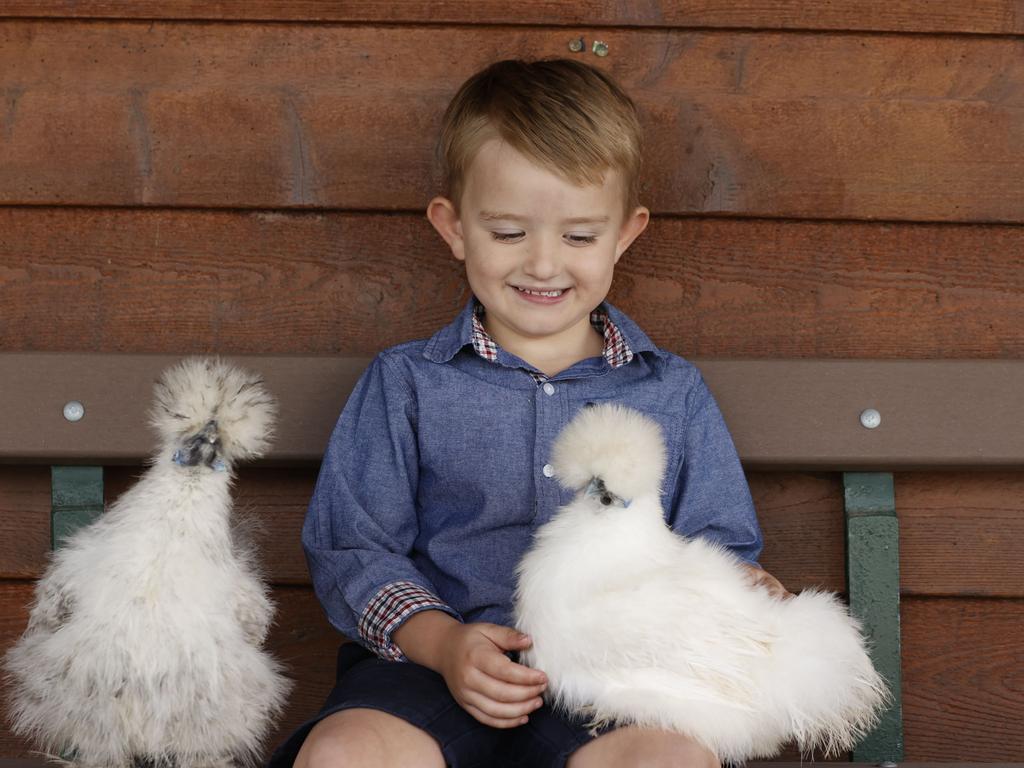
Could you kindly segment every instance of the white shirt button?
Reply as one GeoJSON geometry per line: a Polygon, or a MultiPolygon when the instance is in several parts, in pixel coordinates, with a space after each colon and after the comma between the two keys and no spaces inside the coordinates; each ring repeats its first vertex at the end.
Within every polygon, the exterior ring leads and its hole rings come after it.
{"type": "Polygon", "coordinates": [[[542,470],[544,476],[551,478],[554,474],[554,467],[550,464],[545,464],[542,470]]]}
{"type": "Polygon", "coordinates": [[[555,386],[550,383],[546,383],[543,385],[543,389],[546,394],[550,396],[555,392],[555,386]]]}

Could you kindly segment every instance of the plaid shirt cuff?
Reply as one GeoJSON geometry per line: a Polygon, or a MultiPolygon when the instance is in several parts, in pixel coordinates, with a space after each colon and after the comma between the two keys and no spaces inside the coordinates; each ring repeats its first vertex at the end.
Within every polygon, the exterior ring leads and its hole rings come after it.
{"type": "Polygon", "coordinates": [[[382,658],[397,661],[404,661],[408,660],[399,648],[392,641],[392,635],[409,617],[423,610],[432,609],[440,609],[461,621],[457,613],[432,593],[414,582],[406,581],[397,581],[385,585],[370,600],[359,621],[358,631],[368,648],[382,658]]]}

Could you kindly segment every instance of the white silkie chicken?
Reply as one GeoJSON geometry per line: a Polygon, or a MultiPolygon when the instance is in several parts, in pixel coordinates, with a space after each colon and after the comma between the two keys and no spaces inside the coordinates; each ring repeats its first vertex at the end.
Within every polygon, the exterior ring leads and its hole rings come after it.
{"type": "Polygon", "coordinates": [[[660,503],[660,488],[665,467],[664,445],[658,423],[617,403],[584,407],[556,439],[551,457],[557,478],[578,495],[537,531],[533,545],[519,563],[515,610],[517,628],[531,637],[534,645],[522,655],[522,662],[545,672],[549,680],[546,696],[554,706],[588,716],[593,724],[635,724],[687,734],[728,763],[772,757],[793,739],[805,754],[819,747],[827,757],[845,750],[874,725],[888,690],[867,656],[859,626],[834,594],[811,588],[790,599],[781,599],[750,583],[739,558],[725,548],[702,539],[685,539],[667,527],[660,503]]]}
{"type": "Polygon", "coordinates": [[[84,767],[123,768],[138,765],[179,768],[255,763],[272,718],[280,711],[289,686],[277,663],[262,649],[274,610],[257,570],[255,552],[235,537],[230,524],[235,462],[260,456],[269,448],[277,408],[259,376],[213,358],[190,358],[165,371],[155,385],[155,404],[148,417],[159,435],[159,447],[144,474],[93,523],[79,530],[56,552],[37,586],[26,632],[4,659],[10,687],[10,713],[14,731],[35,740],[47,756],[84,767]]]}

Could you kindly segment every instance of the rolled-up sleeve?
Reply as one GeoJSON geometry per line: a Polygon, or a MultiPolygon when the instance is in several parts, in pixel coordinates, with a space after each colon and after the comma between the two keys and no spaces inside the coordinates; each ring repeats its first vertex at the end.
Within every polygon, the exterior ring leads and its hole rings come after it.
{"type": "Polygon", "coordinates": [[[419,530],[416,503],[418,471],[416,399],[396,366],[381,352],[358,380],[331,434],[303,526],[302,542],[315,591],[333,626],[385,659],[405,660],[391,636],[405,620],[421,610],[440,609],[461,620],[457,612],[438,598],[434,587],[409,558],[419,530]]]}
{"type": "Polygon", "coordinates": [[[733,441],[718,405],[700,373],[696,372],[696,378],[687,395],[687,416],[681,441],[683,453],[673,506],[668,519],[674,530],[685,535],[699,536],[722,545],[746,562],[759,566],[758,559],[763,546],[762,536],[748,484],[733,441]]]}

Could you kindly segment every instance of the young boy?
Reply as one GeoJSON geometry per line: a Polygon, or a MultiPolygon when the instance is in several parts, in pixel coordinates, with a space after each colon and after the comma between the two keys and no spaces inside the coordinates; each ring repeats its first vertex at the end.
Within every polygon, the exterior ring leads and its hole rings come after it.
{"type": "Polygon", "coordinates": [[[583,721],[554,713],[542,700],[546,676],[514,661],[531,642],[510,627],[515,565],[530,543],[532,532],[573,496],[554,481],[547,456],[553,439],[585,403],[614,399],[659,420],[667,437],[668,470],[662,497],[668,522],[679,534],[716,539],[750,563],[751,578],[783,594],[782,585],[756,566],[762,540],[745,478],[718,407],[695,366],[657,347],[627,316],[606,302],[615,264],[648,223],[649,209],[639,205],[640,129],[633,103],[605,74],[575,60],[499,61],[466,81],[445,113],[441,142],[448,196],[431,199],[426,215],[464,266],[472,295],[456,320],[429,339],[408,342],[380,352],[353,390],[330,439],[303,530],[303,543],[317,594],[334,626],[356,641],[339,649],[337,683],[322,711],[293,734],[272,756],[272,768],[340,768],[344,766],[484,766],[719,765],[714,755],[682,735],[625,726],[590,735],[583,721]]]}

